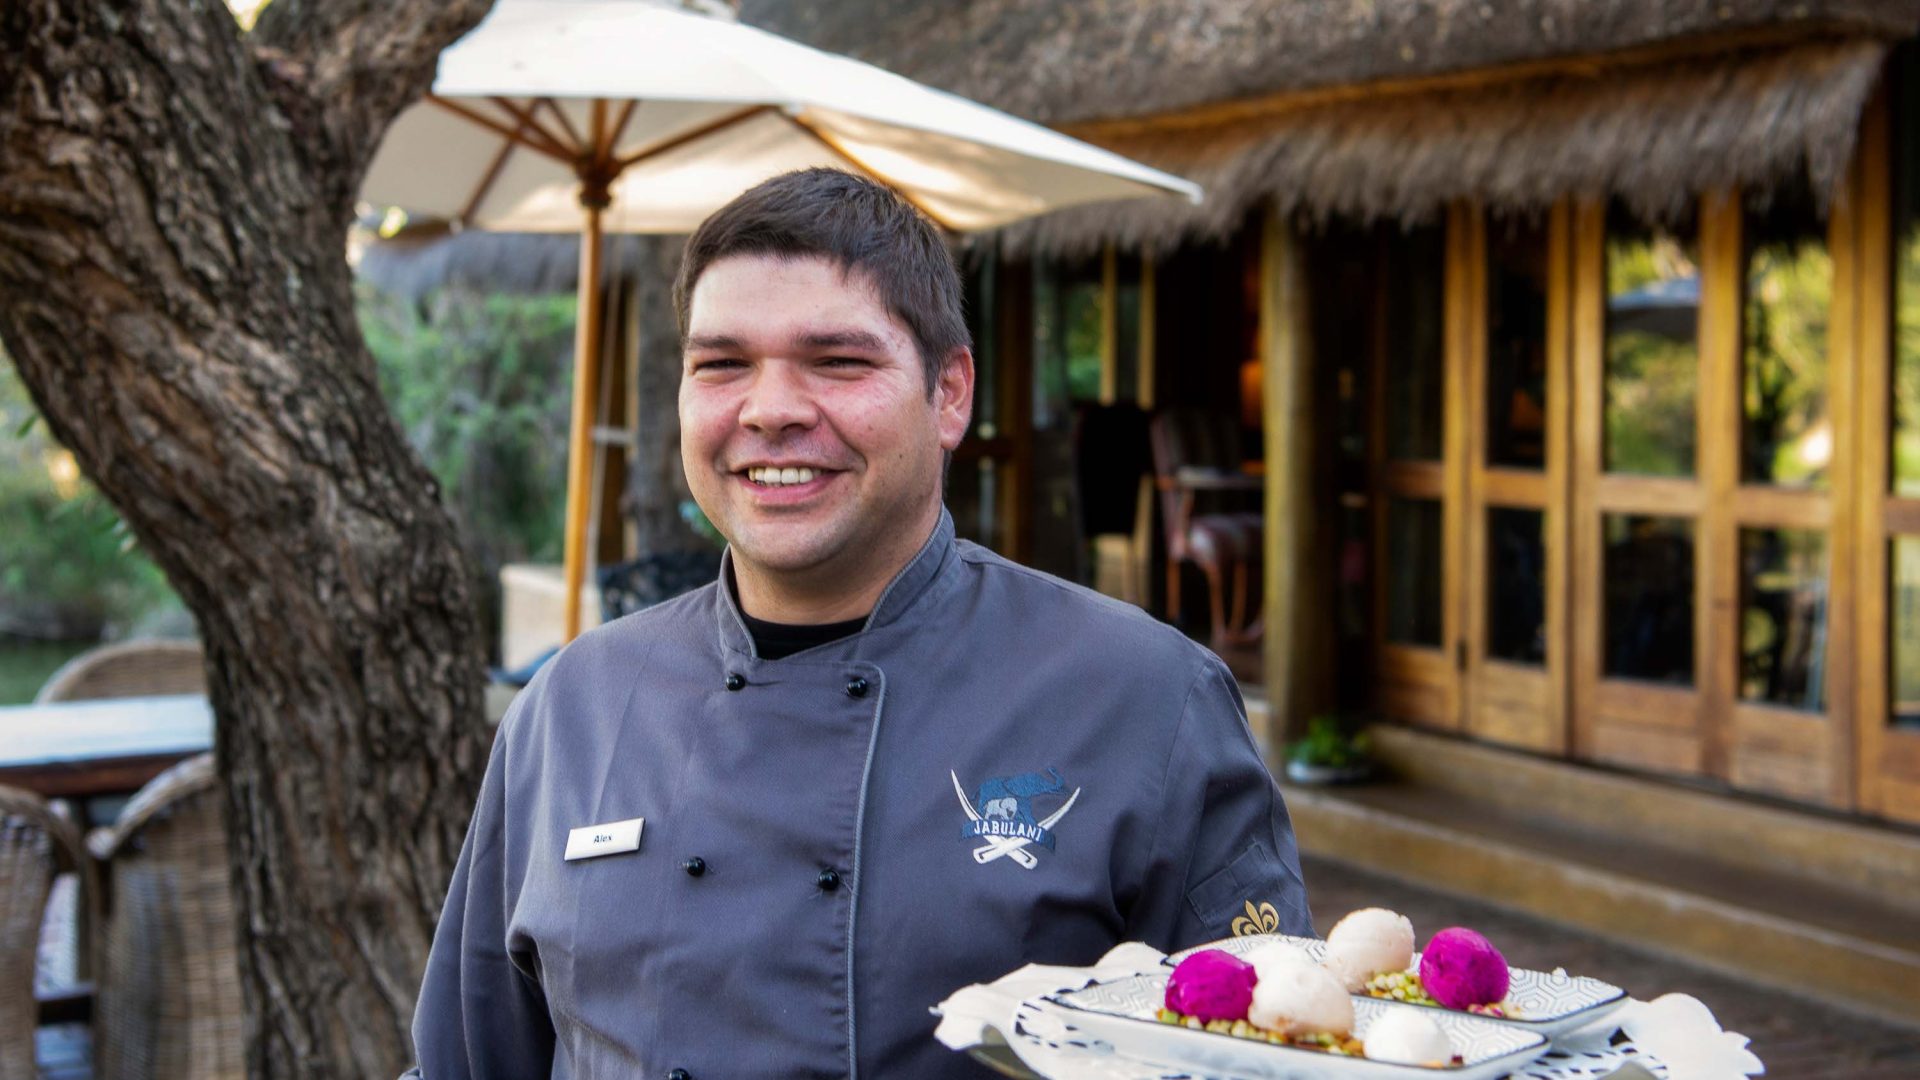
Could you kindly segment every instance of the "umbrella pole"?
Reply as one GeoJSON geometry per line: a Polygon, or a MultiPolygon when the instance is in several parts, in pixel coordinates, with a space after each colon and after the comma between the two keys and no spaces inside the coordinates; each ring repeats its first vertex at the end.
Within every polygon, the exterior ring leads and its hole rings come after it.
{"type": "Polygon", "coordinates": [[[567,479],[567,497],[564,548],[565,614],[563,643],[578,637],[581,627],[593,450],[592,435],[597,397],[601,346],[602,294],[600,286],[603,242],[601,213],[607,203],[604,187],[597,192],[583,189],[581,200],[586,214],[581,243],[574,374],[567,479]]]}

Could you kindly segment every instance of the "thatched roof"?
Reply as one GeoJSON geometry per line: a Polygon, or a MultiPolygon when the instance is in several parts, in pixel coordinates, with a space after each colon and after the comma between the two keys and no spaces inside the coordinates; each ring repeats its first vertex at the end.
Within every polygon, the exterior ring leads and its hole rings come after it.
{"type": "Polygon", "coordinates": [[[898,0],[745,0],[741,18],[1044,122],[1203,184],[1208,200],[1198,208],[1147,199],[1067,211],[1000,232],[1001,246],[1076,254],[1113,239],[1129,246],[1226,235],[1263,198],[1316,217],[1422,218],[1462,196],[1509,208],[1537,208],[1563,195],[1621,196],[1650,213],[1672,213],[1699,191],[1737,184],[1763,195],[1776,184],[1805,179],[1822,199],[1830,194],[1853,150],[1859,112],[1875,83],[1889,42],[1920,29],[1920,0],[1186,0],[1101,0],[1077,5],[1011,0],[930,5],[898,0]]]}
{"type": "Polygon", "coordinates": [[[1913,33],[1920,17],[1916,0],[1079,0],[947,0],[742,0],[740,21],[877,64],[895,72],[1049,125],[1174,111],[1209,102],[1516,65],[1564,57],[1624,53],[1694,40],[1760,39],[1784,42],[1818,36],[1898,37],[1913,33]]]}

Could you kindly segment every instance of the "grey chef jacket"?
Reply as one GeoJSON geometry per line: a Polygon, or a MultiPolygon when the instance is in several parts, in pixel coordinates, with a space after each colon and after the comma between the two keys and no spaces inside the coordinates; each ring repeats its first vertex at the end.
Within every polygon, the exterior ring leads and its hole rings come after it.
{"type": "Polygon", "coordinates": [[[413,1032],[424,1079],[659,1077],[979,1077],[985,1070],[933,1039],[930,1007],[962,985],[994,979],[1027,962],[1086,965],[1119,941],[1140,940],[1168,950],[1252,930],[1312,933],[1288,814],[1252,740],[1236,685],[1218,658],[1134,608],[1005,560],[955,536],[948,515],[884,593],[861,633],[775,661],[758,659],[728,587],[719,583],[588,632],[547,664],[502,722],[430,953],[413,1032]],[[565,862],[571,829],[643,818],[638,850],[565,862]]]}

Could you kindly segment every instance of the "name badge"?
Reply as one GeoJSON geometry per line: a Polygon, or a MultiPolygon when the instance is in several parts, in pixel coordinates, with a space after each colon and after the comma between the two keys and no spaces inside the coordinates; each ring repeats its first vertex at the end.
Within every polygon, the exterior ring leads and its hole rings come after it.
{"type": "Polygon", "coordinates": [[[627,820],[571,829],[563,860],[570,861],[638,850],[643,822],[642,817],[627,820]]]}

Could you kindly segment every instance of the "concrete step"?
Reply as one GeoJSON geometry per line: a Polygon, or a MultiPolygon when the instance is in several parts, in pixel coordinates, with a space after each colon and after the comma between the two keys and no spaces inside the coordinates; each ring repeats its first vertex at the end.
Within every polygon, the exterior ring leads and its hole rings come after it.
{"type": "MultiPolygon", "coordinates": [[[[1717,969],[1911,1025],[1920,1019],[1920,921],[1909,906],[1912,896],[1887,897],[1860,888],[1856,871],[1842,886],[1808,873],[1791,859],[1776,867],[1751,851],[1769,842],[1750,826],[1741,841],[1695,849],[1671,841],[1718,837],[1727,824],[1675,823],[1661,843],[1650,841],[1635,823],[1654,820],[1635,779],[1603,775],[1609,795],[1588,805],[1590,769],[1526,758],[1514,766],[1530,777],[1510,783],[1505,752],[1472,747],[1476,772],[1432,777],[1433,761],[1456,748],[1401,742],[1395,732],[1382,756],[1392,762],[1404,750],[1423,758],[1408,774],[1378,783],[1338,788],[1284,787],[1302,849],[1684,957],[1717,969]],[[1557,772],[1563,797],[1531,802],[1514,795],[1515,788],[1550,781],[1557,772]],[[1562,816],[1562,803],[1578,804],[1562,816]]],[[[1810,861],[1837,861],[1837,856],[1808,853],[1810,861]]],[[[1784,846],[1797,851],[1802,838],[1790,836],[1784,846]]],[[[1441,927],[1417,927],[1422,939],[1441,927]]],[[[1897,879],[1907,867],[1882,869],[1897,879]]],[[[1452,741],[1418,734],[1414,740],[1452,741]]]]}

